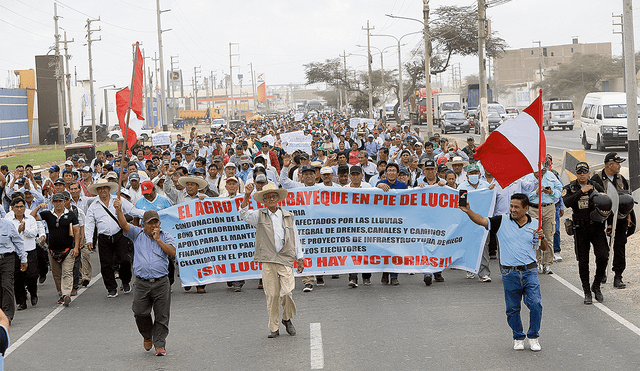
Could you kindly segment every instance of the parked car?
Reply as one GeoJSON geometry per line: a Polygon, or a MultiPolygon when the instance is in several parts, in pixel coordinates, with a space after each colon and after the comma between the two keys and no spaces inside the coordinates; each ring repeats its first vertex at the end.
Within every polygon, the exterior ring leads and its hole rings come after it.
{"type": "Polygon", "coordinates": [[[468,133],[470,130],[470,126],[469,122],[463,112],[448,112],[444,114],[441,123],[441,130],[443,134],[453,131],[461,131],[464,133],[468,133]]]}
{"type": "Polygon", "coordinates": [[[220,118],[218,119],[214,119],[212,122],[210,127],[212,132],[226,126],[226,123],[225,119],[220,119],[220,118]]]}
{"type": "Polygon", "coordinates": [[[497,113],[501,118],[503,120],[507,119],[507,113],[505,109],[501,104],[497,103],[490,103],[487,105],[488,111],[493,111],[497,113]]]}
{"type": "MultiPolygon", "coordinates": [[[[490,110],[489,112],[488,110],[488,128],[489,132],[490,132],[498,128],[504,121],[498,112],[490,110]]],[[[480,134],[480,121],[476,119],[475,121],[474,119],[474,133],[476,134],[480,134]]]]}
{"type": "Polygon", "coordinates": [[[519,112],[518,108],[514,107],[506,107],[505,109],[507,117],[507,119],[512,119],[517,117],[520,112],[519,112]]]}
{"type": "MultiPolygon", "coordinates": [[[[76,136],[75,141],[76,143],[83,142],[92,142],[93,134],[92,125],[85,125],[80,128],[76,136]]],[[[108,129],[106,125],[96,125],[96,141],[99,142],[106,141],[108,137],[108,129]]]]}
{"type": "MultiPolygon", "coordinates": [[[[119,125],[114,125],[114,126],[110,132],[109,130],[108,137],[111,141],[115,141],[121,138],[123,138],[122,131],[119,125]]],[[[151,129],[142,129],[141,131],[140,138],[137,139],[142,139],[146,141],[150,139],[154,131],[151,129]]]]}
{"type": "Polygon", "coordinates": [[[564,130],[568,129],[573,130],[575,119],[575,113],[573,104],[571,100],[556,100],[550,101],[543,102],[543,129],[550,130],[556,127],[560,127],[564,130]]]}

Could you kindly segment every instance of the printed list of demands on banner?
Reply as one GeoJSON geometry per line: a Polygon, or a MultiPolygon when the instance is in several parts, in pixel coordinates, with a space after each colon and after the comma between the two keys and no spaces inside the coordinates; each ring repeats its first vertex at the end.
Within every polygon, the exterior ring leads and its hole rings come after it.
{"type": "MultiPolygon", "coordinates": [[[[441,246],[462,242],[462,236],[446,238],[446,229],[419,228],[414,215],[389,208],[397,206],[416,206],[445,209],[458,208],[458,193],[434,192],[406,193],[402,194],[351,191],[345,192],[316,189],[295,189],[281,204],[296,215],[296,221],[306,258],[304,264],[306,268],[320,268],[346,265],[348,256],[335,256],[331,254],[351,253],[352,265],[385,264],[451,266],[451,256],[445,259],[423,256],[372,256],[367,256],[367,246],[386,244],[413,244],[441,246]],[[375,206],[376,213],[371,213],[374,209],[364,210],[367,215],[392,215],[388,216],[353,216],[359,205],[375,206]],[[329,256],[314,256],[328,253],[329,256]]],[[[261,269],[260,264],[253,261],[253,252],[255,237],[255,228],[240,219],[237,212],[242,201],[241,197],[234,199],[197,201],[176,207],[178,220],[171,232],[176,238],[180,267],[209,264],[197,270],[198,279],[208,275],[257,271],[261,269]]],[[[260,208],[264,206],[252,201],[249,208],[260,208]]]]}

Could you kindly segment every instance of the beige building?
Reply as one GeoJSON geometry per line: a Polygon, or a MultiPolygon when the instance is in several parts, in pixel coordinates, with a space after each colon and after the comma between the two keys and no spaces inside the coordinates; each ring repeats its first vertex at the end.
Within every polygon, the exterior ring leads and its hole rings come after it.
{"type": "Polygon", "coordinates": [[[559,65],[563,63],[569,63],[575,53],[588,54],[596,54],[611,57],[611,43],[578,43],[578,39],[574,38],[572,44],[536,47],[510,50],[506,50],[502,57],[495,59],[494,78],[497,83],[502,85],[506,85],[540,81],[539,71],[542,70],[543,76],[546,69],[555,69],[559,65]]]}

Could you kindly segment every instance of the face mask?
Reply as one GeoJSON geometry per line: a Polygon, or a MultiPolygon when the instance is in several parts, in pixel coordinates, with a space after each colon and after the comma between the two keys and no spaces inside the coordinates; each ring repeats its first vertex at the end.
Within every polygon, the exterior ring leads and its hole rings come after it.
{"type": "Polygon", "coordinates": [[[479,175],[477,174],[472,174],[474,175],[469,175],[469,176],[468,180],[470,184],[477,184],[479,181],[479,175]]]}

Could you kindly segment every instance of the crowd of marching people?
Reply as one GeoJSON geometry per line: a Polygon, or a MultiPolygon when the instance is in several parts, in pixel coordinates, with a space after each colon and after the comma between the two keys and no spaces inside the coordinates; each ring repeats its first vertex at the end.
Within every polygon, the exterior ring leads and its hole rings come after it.
{"type": "MultiPolygon", "coordinates": [[[[511,196],[517,193],[527,194],[530,215],[536,219],[541,208],[543,233],[552,249],[537,251],[536,266],[540,274],[552,274],[552,263],[563,260],[560,254],[560,220],[566,207],[594,210],[587,194],[593,189],[604,192],[603,179],[611,179],[616,186],[626,187],[615,167],[622,160],[616,155],[607,156],[605,170],[586,186],[585,174],[590,174],[588,164],[580,163],[577,170],[579,185],[563,184],[549,155],[542,171],[542,198],[538,196],[538,174],[529,174],[503,189],[473,156],[476,144],[471,136],[463,146],[438,135],[426,138],[418,127],[377,122],[372,127],[362,124],[352,127],[348,118],[337,115],[315,115],[296,121],[292,114],[241,123],[238,127],[199,132],[194,126],[186,135],[179,134],[170,144],[155,146],[139,141],[129,153],[100,151],[90,160],[81,155],[73,156],[45,171],[36,170],[29,164],[11,169],[4,165],[0,168],[1,209],[0,273],[2,309],[12,321],[15,310],[26,310],[28,296],[33,307],[38,304],[38,284],[45,283],[50,269],[61,305],[68,306],[80,287],[87,287],[92,277],[91,253],[97,249],[103,281],[109,298],[131,293],[133,276],[149,281],[158,278],[135,265],[132,239],[122,225],[138,226],[149,217],[147,211],[158,211],[187,201],[209,197],[237,197],[243,195],[247,186],[260,192],[267,185],[288,189],[313,186],[332,187],[377,188],[382,191],[435,186],[462,190],[495,189],[495,215],[509,214],[511,196]],[[287,153],[281,135],[297,131],[311,138],[309,149],[287,153]],[[122,214],[127,219],[125,224],[119,219],[122,214]]],[[[578,260],[585,293],[593,292],[599,302],[603,300],[598,286],[607,279],[602,266],[609,254],[603,245],[604,220],[600,220],[603,235],[581,239],[578,260]],[[590,285],[588,272],[589,238],[596,241],[598,269],[594,283],[590,285]]],[[[467,278],[491,282],[489,260],[497,258],[499,242],[493,229],[488,236],[478,273],[467,272],[467,278]]],[[[624,254],[625,240],[616,242],[614,253],[614,287],[623,288],[624,254]]],[[[576,236],[581,236],[592,223],[589,217],[574,211],[576,236]]],[[[302,280],[304,293],[324,284],[324,276],[303,276],[302,280]]],[[[426,286],[445,280],[441,272],[423,275],[426,286]]],[[[381,284],[399,285],[398,274],[382,273],[381,284]]],[[[175,281],[175,262],[169,254],[168,275],[169,285],[175,281]]],[[[358,287],[358,274],[349,274],[348,287],[358,287]]],[[[245,281],[227,282],[230,288],[241,291],[245,281]]],[[[619,237],[627,233],[627,223],[617,223],[619,237]]],[[[371,285],[371,274],[364,273],[361,284],[371,285]]],[[[195,292],[206,293],[206,286],[197,286],[195,292]]]]}

